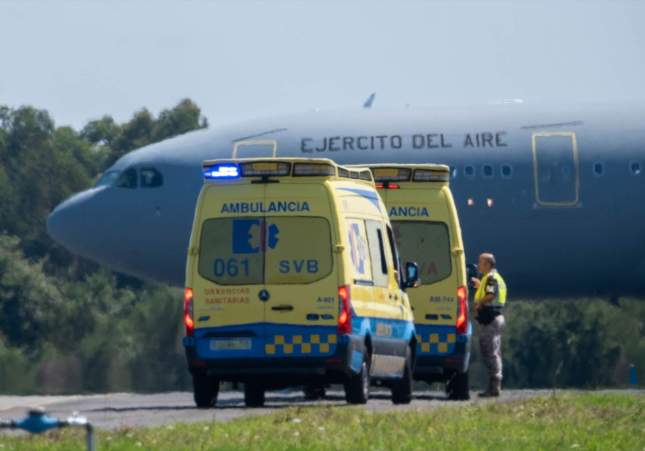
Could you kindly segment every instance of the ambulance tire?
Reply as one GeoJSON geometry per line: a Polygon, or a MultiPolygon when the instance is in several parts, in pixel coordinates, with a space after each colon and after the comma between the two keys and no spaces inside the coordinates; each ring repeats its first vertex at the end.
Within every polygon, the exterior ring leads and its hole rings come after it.
{"type": "Polygon", "coordinates": [[[260,407],[264,406],[265,400],[265,389],[262,385],[253,383],[245,383],[244,388],[244,402],[247,407],[260,407]]]}
{"type": "Polygon", "coordinates": [[[450,400],[470,400],[469,387],[469,372],[458,372],[447,382],[447,388],[448,396],[450,400]]]}
{"type": "Polygon", "coordinates": [[[409,404],[412,400],[413,379],[412,378],[413,373],[412,368],[412,363],[411,352],[408,347],[405,364],[404,373],[401,379],[394,381],[391,386],[392,400],[393,404],[409,404]]]}
{"type": "Polygon", "coordinates": [[[216,379],[203,373],[193,373],[192,377],[193,381],[193,391],[195,404],[199,408],[210,408],[216,405],[219,389],[219,380],[216,379]]]}
{"type": "Polygon", "coordinates": [[[359,373],[355,375],[351,375],[345,383],[345,393],[346,401],[350,404],[366,404],[368,400],[369,396],[370,379],[369,364],[368,365],[369,357],[367,353],[366,353],[359,373]]]}

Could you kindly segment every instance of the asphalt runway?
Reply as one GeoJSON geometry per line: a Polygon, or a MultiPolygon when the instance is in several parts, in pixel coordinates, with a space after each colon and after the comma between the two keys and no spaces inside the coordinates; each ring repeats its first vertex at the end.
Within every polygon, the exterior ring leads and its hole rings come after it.
{"type": "MultiPolygon", "coordinates": [[[[347,406],[342,391],[330,391],[322,401],[306,401],[301,391],[267,392],[266,405],[262,408],[245,408],[243,401],[243,394],[239,392],[224,392],[220,394],[216,409],[195,409],[191,392],[174,392],[150,394],[119,393],[99,395],[67,396],[0,396],[0,419],[4,420],[22,418],[29,408],[42,407],[53,416],[65,418],[76,412],[80,415],[88,418],[96,427],[107,429],[160,426],[175,423],[183,423],[205,421],[227,421],[246,416],[269,414],[288,407],[310,408],[316,406],[347,406]]],[[[470,401],[453,402],[447,400],[443,392],[415,392],[414,400],[408,405],[393,405],[388,391],[372,391],[368,404],[360,407],[373,411],[427,410],[442,406],[456,406],[485,402],[502,402],[528,398],[553,393],[547,390],[505,390],[500,398],[493,400],[479,400],[473,391],[470,401]]]]}

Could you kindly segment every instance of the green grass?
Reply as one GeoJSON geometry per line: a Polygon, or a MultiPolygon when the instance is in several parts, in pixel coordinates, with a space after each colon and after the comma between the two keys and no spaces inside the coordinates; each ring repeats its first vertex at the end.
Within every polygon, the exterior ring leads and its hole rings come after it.
{"type": "MultiPolygon", "coordinates": [[[[517,402],[480,404],[463,407],[451,406],[429,410],[395,411],[373,413],[354,407],[293,407],[271,415],[236,420],[228,423],[212,423],[178,424],[149,429],[125,429],[98,433],[97,450],[200,450],[207,449],[230,450],[334,449],[379,450],[435,449],[473,450],[486,449],[505,450],[514,449],[645,450],[645,395],[585,393],[540,397],[517,402]]],[[[35,449],[59,450],[84,449],[83,433],[70,430],[37,437],[0,437],[0,451],[35,449]]]]}

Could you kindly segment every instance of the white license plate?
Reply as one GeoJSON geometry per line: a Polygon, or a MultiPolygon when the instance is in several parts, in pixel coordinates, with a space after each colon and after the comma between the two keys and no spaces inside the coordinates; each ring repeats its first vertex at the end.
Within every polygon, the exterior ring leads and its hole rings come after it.
{"type": "Polygon", "coordinates": [[[234,339],[212,339],[210,342],[210,349],[215,351],[232,350],[250,350],[252,346],[252,342],[250,338],[238,338],[234,339]]]}

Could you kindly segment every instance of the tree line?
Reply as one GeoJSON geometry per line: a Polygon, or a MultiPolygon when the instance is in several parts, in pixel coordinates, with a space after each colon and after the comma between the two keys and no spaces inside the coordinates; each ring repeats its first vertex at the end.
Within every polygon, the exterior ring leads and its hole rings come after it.
{"type": "MultiPolygon", "coordinates": [[[[92,185],[103,171],[124,154],[136,148],[207,126],[208,122],[194,102],[186,99],[155,116],[144,108],[127,120],[120,124],[109,116],[91,121],[79,130],[66,126],[57,126],[47,111],[28,106],[13,108],[0,105],[0,393],[64,393],[122,391],[152,391],[186,389],[190,387],[181,344],[181,292],[176,289],[122,275],[72,255],[47,236],[45,226],[47,216],[56,205],[69,196],[92,185]]],[[[511,299],[509,303],[507,329],[504,340],[505,385],[519,387],[585,387],[626,385],[629,363],[645,368],[645,304],[638,300],[622,300],[615,306],[601,299],[551,300],[534,301],[511,299]]],[[[480,374],[482,370],[475,341],[473,351],[473,373],[480,374]]]]}
{"type": "Polygon", "coordinates": [[[197,104],[186,99],[155,116],[145,109],[138,111],[125,123],[117,123],[110,115],[91,121],[79,130],[64,126],[57,127],[49,112],[28,106],[14,108],[0,105],[0,392],[6,393],[107,391],[112,390],[160,390],[189,386],[179,341],[181,334],[180,291],[166,286],[145,282],[112,272],[95,264],[74,256],[52,241],[46,233],[46,218],[53,208],[67,197],[92,185],[104,170],[124,154],[139,147],[208,126],[197,104]]]}

